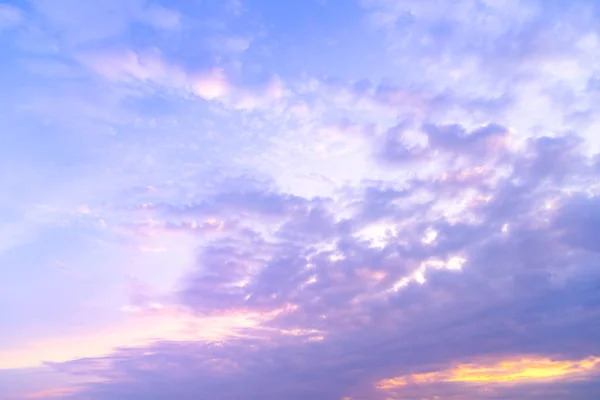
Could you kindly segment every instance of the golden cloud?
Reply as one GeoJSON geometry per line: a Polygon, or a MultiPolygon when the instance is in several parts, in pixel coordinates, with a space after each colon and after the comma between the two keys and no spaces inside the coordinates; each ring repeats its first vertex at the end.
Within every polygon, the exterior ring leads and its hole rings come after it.
{"type": "Polygon", "coordinates": [[[379,381],[376,387],[382,390],[387,390],[401,387],[411,384],[424,384],[440,382],[472,382],[499,383],[562,379],[596,373],[600,367],[600,357],[591,356],[581,360],[553,360],[546,358],[532,357],[497,361],[493,363],[477,364],[460,364],[447,370],[418,374],[407,375],[379,381]]]}

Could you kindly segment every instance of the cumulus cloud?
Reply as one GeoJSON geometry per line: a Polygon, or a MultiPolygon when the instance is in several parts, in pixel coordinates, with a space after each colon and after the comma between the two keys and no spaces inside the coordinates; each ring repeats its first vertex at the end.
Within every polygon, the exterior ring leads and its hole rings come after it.
{"type": "MultiPolygon", "coordinates": [[[[81,36],[86,46],[74,39],[69,55],[88,81],[119,94],[115,110],[135,104],[141,110],[134,125],[124,124],[114,138],[91,141],[105,184],[84,202],[87,210],[68,226],[102,221],[102,233],[92,233],[103,245],[93,254],[123,253],[109,277],[99,274],[102,285],[114,289],[115,299],[93,298],[101,305],[113,307],[119,316],[110,329],[40,341],[35,355],[24,346],[3,353],[6,369],[43,362],[46,368],[85,380],[78,384],[28,394],[65,399],[366,399],[488,399],[597,398],[599,369],[600,235],[599,163],[594,140],[597,28],[588,14],[598,6],[588,0],[566,4],[505,0],[461,0],[449,7],[447,2],[364,0],[349,13],[359,13],[366,34],[385,42],[385,54],[378,54],[384,75],[346,77],[310,76],[303,66],[287,65],[275,42],[286,35],[255,13],[251,4],[229,17],[260,20],[258,32],[227,31],[222,21],[202,21],[219,33],[205,40],[209,53],[178,48],[172,35],[184,34],[193,17],[147,2],[73,6],[84,15],[116,11],[120,18],[89,29],[76,21],[65,22],[67,2],[56,9],[41,1],[35,7],[65,35],[81,36]],[[133,21],[162,32],[150,40],[115,46],[109,41],[133,28],[133,21]],[[174,104],[171,123],[163,130],[153,130],[144,122],[174,104]],[[135,171],[119,176],[135,163],[135,171]]],[[[315,50],[298,39],[308,66],[315,50]]]]}
{"type": "MultiPolygon", "coordinates": [[[[592,233],[594,222],[588,218],[597,207],[595,196],[586,195],[580,183],[596,177],[590,162],[584,160],[567,175],[543,161],[550,149],[553,158],[581,157],[575,147],[551,145],[566,139],[532,139],[524,152],[511,155],[511,173],[485,186],[481,175],[458,189],[458,195],[476,189],[486,196],[484,200],[473,200],[452,218],[432,212],[455,182],[426,180],[412,182],[413,187],[432,192],[434,203],[424,207],[420,201],[366,183],[356,213],[340,217],[332,201],[304,199],[267,191],[219,193],[205,205],[161,208],[162,215],[194,215],[209,210],[217,219],[236,220],[236,227],[225,236],[205,243],[199,250],[196,269],[182,284],[179,301],[201,316],[226,311],[267,313],[272,316],[259,327],[246,331],[247,337],[224,342],[218,346],[189,342],[166,342],[141,350],[123,350],[105,358],[76,361],[59,367],[106,378],[110,381],[82,389],[90,398],[176,393],[184,399],[200,395],[234,398],[243,392],[247,398],[340,398],[344,396],[383,398],[392,392],[401,397],[417,393],[415,385],[449,398],[455,393],[472,393],[482,398],[495,398],[513,390],[503,382],[524,381],[543,390],[559,380],[595,376],[598,349],[596,316],[598,248],[586,236],[592,233]],[[391,226],[382,245],[376,246],[358,233],[384,216],[391,226]],[[493,386],[489,392],[460,385],[468,381],[484,381],[493,386]],[[360,211],[374,204],[386,212],[381,215],[360,211]],[[434,240],[421,240],[428,230],[437,232],[434,240]],[[406,203],[403,208],[391,206],[397,201],[406,203]]],[[[485,128],[479,135],[494,135],[498,130],[485,128]]],[[[464,150],[450,146],[446,150],[458,154],[464,150]]]]}

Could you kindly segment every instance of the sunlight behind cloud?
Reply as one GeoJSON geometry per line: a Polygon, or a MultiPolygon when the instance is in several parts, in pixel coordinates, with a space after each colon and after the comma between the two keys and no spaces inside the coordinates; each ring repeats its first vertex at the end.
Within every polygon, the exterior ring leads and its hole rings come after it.
{"type": "Polygon", "coordinates": [[[470,364],[460,364],[455,367],[443,371],[408,375],[384,380],[377,384],[378,389],[387,390],[405,386],[409,384],[426,384],[438,382],[461,382],[484,383],[514,383],[543,380],[555,380],[566,379],[587,374],[599,374],[600,358],[592,356],[581,360],[562,361],[545,358],[522,358],[498,361],[494,363],[470,364]]]}
{"type": "MultiPolygon", "coordinates": [[[[145,347],[157,341],[197,341],[220,342],[240,335],[239,331],[246,329],[259,327],[261,323],[287,310],[285,309],[277,310],[267,313],[249,313],[227,314],[219,316],[198,317],[181,310],[165,309],[157,304],[152,312],[132,318],[127,319],[121,324],[100,332],[77,336],[42,339],[29,343],[24,348],[14,348],[7,351],[0,351],[0,369],[28,368],[38,366],[45,362],[65,362],[81,358],[100,357],[109,354],[119,347],[145,347]]],[[[132,311],[136,314],[141,313],[140,309],[131,307],[126,311],[132,311]]]]}

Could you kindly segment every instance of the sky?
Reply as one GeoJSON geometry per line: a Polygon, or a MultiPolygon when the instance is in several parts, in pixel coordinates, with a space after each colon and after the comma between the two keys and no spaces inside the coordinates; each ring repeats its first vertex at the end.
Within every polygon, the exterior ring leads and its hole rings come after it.
{"type": "Polygon", "coordinates": [[[0,400],[99,400],[391,400],[594,400],[600,398],[600,51],[600,2],[591,0],[0,0],[0,400]]]}

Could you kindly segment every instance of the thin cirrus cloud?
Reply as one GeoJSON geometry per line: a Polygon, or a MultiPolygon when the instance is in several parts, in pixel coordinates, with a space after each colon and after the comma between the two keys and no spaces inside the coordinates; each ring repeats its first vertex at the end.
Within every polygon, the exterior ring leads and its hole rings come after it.
{"type": "Polygon", "coordinates": [[[2,4],[0,7],[0,30],[7,30],[15,27],[19,25],[22,21],[22,15],[19,8],[12,6],[8,4],[2,4]]]}
{"type": "Polygon", "coordinates": [[[0,162],[0,323],[0,398],[5,399],[356,399],[596,399],[600,394],[599,298],[600,232],[598,111],[600,11],[595,1],[562,2],[473,0],[420,2],[379,0],[291,2],[287,8],[271,2],[118,1],[37,1],[0,4],[0,42],[7,62],[2,68],[0,162]]]}

